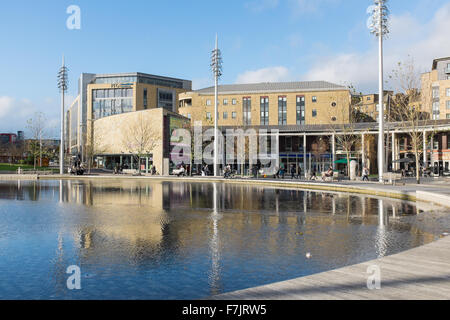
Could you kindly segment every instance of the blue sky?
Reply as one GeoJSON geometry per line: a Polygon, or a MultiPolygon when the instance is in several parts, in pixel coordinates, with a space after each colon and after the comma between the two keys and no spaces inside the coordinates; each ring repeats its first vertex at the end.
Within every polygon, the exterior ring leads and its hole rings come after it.
{"type": "MultiPolygon", "coordinates": [[[[209,57],[217,31],[224,59],[223,83],[306,80],[325,80],[343,84],[351,83],[364,92],[377,91],[376,66],[377,62],[376,41],[366,27],[366,8],[372,4],[372,0],[272,0],[216,1],[212,0],[172,1],[124,1],[84,0],[57,1],[43,0],[39,1],[14,1],[2,2],[0,10],[0,38],[2,42],[0,56],[0,132],[23,130],[27,120],[38,110],[44,111],[49,121],[48,135],[58,136],[59,99],[56,87],[56,73],[64,52],[70,72],[69,100],[76,95],[78,75],[82,72],[104,73],[127,72],[143,72],[192,79],[195,88],[212,85],[212,77],[209,68],[209,57]],[[66,8],[71,5],[78,5],[81,10],[81,30],[68,30],[66,8]]],[[[391,34],[386,43],[386,74],[397,61],[405,60],[409,54],[416,60],[418,70],[423,72],[430,68],[433,57],[450,56],[450,3],[443,0],[390,0],[389,6],[391,13],[391,34]]]]}

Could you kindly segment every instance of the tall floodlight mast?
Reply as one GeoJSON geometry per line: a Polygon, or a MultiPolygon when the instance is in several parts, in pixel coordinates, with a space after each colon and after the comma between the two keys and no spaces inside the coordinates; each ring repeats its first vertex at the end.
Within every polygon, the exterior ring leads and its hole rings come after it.
{"type": "Polygon", "coordinates": [[[57,76],[58,80],[57,83],[61,93],[61,130],[60,155],[60,174],[64,174],[64,95],[68,88],[68,69],[65,65],[64,59],[64,55],[62,59],[62,64],[61,68],[60,68],[57,76]]]}
{"type": "Polygon", "coordinates": [[[212,51],[211,58],[211,67],[214,75],[215,83],[215,98],[214,121],[214,176],[218,177],[218,158],[219,154],[218,145],[218,90],[218,81],[222,74],[222,59],[221,52],[218,48],[218,38],[216,33],[215,49],[212,51]]]}
{"type": "Polygon", "coordinates": [[[378,37],[379,43],[379,124],[378,159],[379,182],[383,183],[383,174],[385,170],[384,156],[385,152],[384,131],[384,99],[383,76],[383,37],[389,33],[388,26],[388,18],[389,12],[386,4],[388,0],[374,0],[374,5],[369,7],[368,12],[372,14],[368,26],[371,31],[371,33],[378,37]]]}

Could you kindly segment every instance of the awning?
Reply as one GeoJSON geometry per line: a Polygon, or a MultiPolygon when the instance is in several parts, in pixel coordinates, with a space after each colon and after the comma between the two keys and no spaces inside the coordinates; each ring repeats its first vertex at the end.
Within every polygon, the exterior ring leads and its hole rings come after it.
{"type": "MultiPolygon", "coordinates": [[[[342,159],[334,161],[335,164],[347,164],[347,159],[342,159]]],[[[356,159],[350,159],[350,161],[355,160],[356,162],[356,159]]]]}

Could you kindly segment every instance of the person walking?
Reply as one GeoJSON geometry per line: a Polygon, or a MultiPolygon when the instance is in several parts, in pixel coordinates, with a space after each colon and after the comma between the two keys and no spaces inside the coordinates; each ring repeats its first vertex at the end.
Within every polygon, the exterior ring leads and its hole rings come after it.
{"type": "Polygon", "coordinates": [[[317,180],[316,171],[316,170],[317,169],[313,168],[310,180],[317,180]]]}
{"type": "Polygon", "coordinates": [[[302,175],[302,170],[300,164],[298,167],[298,174],[297,178],[300,179],[301,179],[302,175]]]}
{"type": "Polygon", "coordinates": [[[294,164],[292,164],[291,167],[290,172],[291,170],[290,174],[291,172],[291,179],[294,180],[296,172],[296,169],[294,164]]]}
{"type": "Polygon", "coordinates": [[[285,172],[285,168],[283,163],[282,162],[280,168],[279,173],[279,177],[282,179],[284,179],[285,172]]]}
{"type": "Polygon", "coordinates": [[[367,167],[365,166],[363,169],[362,173],[362,177],[363,177],[362,181],[369,181],[369,171],[367,167]]]}

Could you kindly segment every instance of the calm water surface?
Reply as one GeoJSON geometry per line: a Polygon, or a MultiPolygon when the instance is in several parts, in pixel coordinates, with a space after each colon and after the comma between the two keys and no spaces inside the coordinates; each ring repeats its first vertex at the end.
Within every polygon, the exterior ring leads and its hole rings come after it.
{"type": "Polygon", "coordinates": [[[384,200],[350,195],[296,191],[228,184],[184,183],[167,183],[136,181],[98,181],[92,182],[70,181],[0,182],[0,299],[198,299],[212,295],[312,274],[392,254],[430,242],[438,238],[441,233],[450,229],[450,216],[442,210],[394,200],[384,200]],[[82,269],[81,290],[67,290],[67,266],[76,265],[82,269]],[[309,251],[311,259],[304,258],[309,251]]]}

